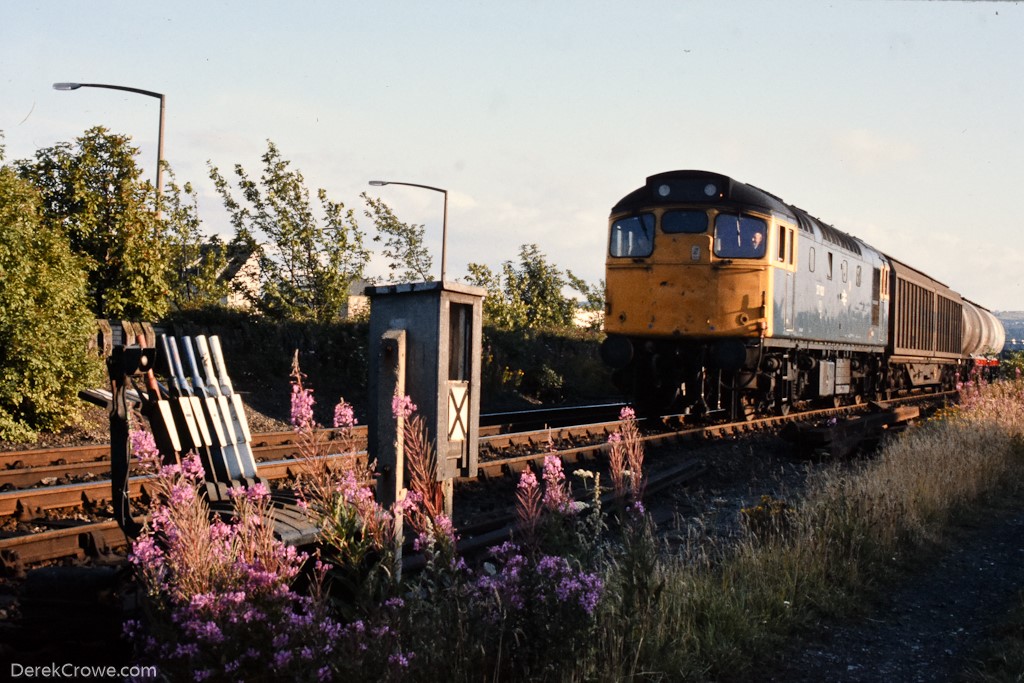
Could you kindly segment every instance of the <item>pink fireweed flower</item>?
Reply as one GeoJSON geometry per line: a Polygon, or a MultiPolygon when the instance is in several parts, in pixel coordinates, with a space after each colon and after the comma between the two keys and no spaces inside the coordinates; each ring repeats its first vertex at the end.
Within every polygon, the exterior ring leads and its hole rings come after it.
{"type": "Polygon", "coordinates": [[[566,514],[570,514],[574,512],[573,502],[566,486],[564,474],[560,457],[556,455],[547,455],[544,459],[543,479],[545,483],[545,488],[543,502],[546,509],[566,514]]]}
{"type": "Polygon", "coordinates": [[[177,484],[173,486],[168,497],[168,503],[169,507],[182,507],[193,501],[196,497],[196,492],[194,487],[190,484],[177,484]]]}
{"type": "Polygon", "coordinates": [[[182,473],[186,478],[196,482],[201,481],[205,476],[205,472],[202,464],[197,454],[193,451],[188,454],[182,461],[182,473]]]}
{"type": "Polygon", "coordinates": [[[248,488],[248,494],[250,499],[256,501],[262,501],[268,499],[270,496],[270,491],[266,484],[262,482],[257,482],[248,488]]]}
{"type": "Polygon", "coordinates": [[[408,419],[417,409],[417,407],[408,395],[402,396],[395,395],[392,401],[392,411],[395,418],[408,419]]]}
{"type": "Polygon", "coordinates": [[[532,470],[526,467],[521,474],[517,487],[518,491],[532,491],[538,487],[538,482],[532,470]]]}
{"type": "Polygon", "coordinates": [[[164,560],[164,553],[158,545],[154,536],[143,536],[133,542],[129,556],[129,561],[138,566],[147,566],[156,567],[161,565],[164,560]]]}
{"type": "Polygon", "coordinates": [[[542,496],[537,479],[531,469],[527,468],[522,471],[517,488],[516,499],[516,512],[521,527],[528,537],[532,537],[540,518],[542,507],[542,496]]]}
{"type": "Polygon", "coordinates": [[[621,433],[617,432],[612,432],[608,437],[607,442],[610,444],[617,444],[622,442],[622,437],[621,433]]]}
{"type": "Polygon", "coordinates": [[[302,388],[298,385],[293,384],[291,399],[291,403],[290,422],[296,431],[300,431],[313,428],[314,424],[313,417],[313,407],[315,403],[311,389],[302,388]]]}
{"type": "Polygon", "coordinates": [[[415,511],[422,502],[423,498],[421,492],[409,490],[404,498],[395,502],[392,507],[394,514],[407,514],[415,511]]]}
{"type": "Polygon", "coordinates": [[[352,405],[348,403],[342,398],[335,407],[334,411],[333,424],[334,428],[338,429],[347,430],[351,429],[359,423],[354,414],[354,409],[352,405]]]}
{"type": "Polygon", "coordinates": [[[143,430],[134,430],[130,432],[130,443],[131,451],[139,460],[146,460],[156,458],[160,455],[153,436],[150,432],[143,430]]]}
{"type": "Polygon", "coordinates": [[[635,419],[635,411],[630,407],[626,406],[621,409],[619,416],[619,420],[631,420],[635,419]]]}
{"type": "Polygon", "coordinates": [[[454,545],[458,539],[452,520],[447,515],[439,515],[434,521],[434,528],[437,536],[443,538],[454,545]]]}
{"type": "Polygon", "coordinates": [[[227,491],[230,498],[240,498],[247,499],[254,502],[261,502],[270,498],[270,490],[263,482],[258,482],[247,488],[240,486],[234,486],[227,491]]]}

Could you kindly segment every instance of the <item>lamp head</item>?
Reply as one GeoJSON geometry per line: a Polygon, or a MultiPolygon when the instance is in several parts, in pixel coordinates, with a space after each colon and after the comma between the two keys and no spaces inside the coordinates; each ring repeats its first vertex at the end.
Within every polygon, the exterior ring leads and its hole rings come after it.
{"type": "Polygon", "coordinates": [[[389,184],[387,181],[375,180],[371,180],[370,182],[369,180],[369,185],[374,186],[385,186],[389,184]]]}
{"type": "Polygon", "coordinates": [[[76,90],[83,86],[78,83],[72,83],[63,82],[59,83],[54,83],[53,86],[54,89],[60,91],[67,91],[76,90]]]}

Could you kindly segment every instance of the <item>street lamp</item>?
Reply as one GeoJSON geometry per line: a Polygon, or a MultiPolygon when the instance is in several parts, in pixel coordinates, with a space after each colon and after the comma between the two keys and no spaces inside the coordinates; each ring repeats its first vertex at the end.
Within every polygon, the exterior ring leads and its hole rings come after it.
{"type": "Polygon", "coordinates": [[[440,279],[443,285],[446,275],[446,264],[447,260],[446,251],[447,238],[448,192],[444,189],[426,185],[413,183],[393,181],[375,180],[370,180],[369,185],[373,186],[402,185],[426,189],[442,193],[444,196],[444,207],[442,237],[441,266],[441,274],[440,279]]]}
{"type": "Polygon", "coordinates": [[[84,83],[53,83],[53,89],[60,91],[71,91],[84,87],[103,88],[131,92],[156,98],[160,100],[158,146],[157,157],[158,155],[156,178],[157,211],[159,215],[160,201],[162,197],[163,186],[162,175],[163,147],[165,104],[165,96],[161,93],[130,87],[104,84],[84,83]]]}

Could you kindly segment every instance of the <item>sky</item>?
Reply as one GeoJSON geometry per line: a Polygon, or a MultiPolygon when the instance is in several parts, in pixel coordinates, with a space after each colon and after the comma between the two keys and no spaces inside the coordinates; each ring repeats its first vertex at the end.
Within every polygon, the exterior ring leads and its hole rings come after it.
{"type": "Polygon", "coordinates": [[[1016,2],[822,0],[766,2],[603,1],[271,2],[261,0],[148,2],[0,0],[0,123],[8,161],[31,157],[39,149],[72,140],[96,124],[133,138],[140,166],[150,179],[157,164],[158,102],[152,97],[95,88],[55,92],[53,82],[116,84],[166,95],[164,154],[179,181],[195,185],[205,232],[230,237],[231,229],[206,167],[211,163],[228,175],[238,163],[255,177],[270,139],[301,173],[314,197],[318,188],[363,216],[362,191],[384,199],[404,222],[423,224],[439,271],[443,201],[439,193],[399,186],[369,187],[371,178],[416,183],[448,189],[448,278],[463,277],[470,261],[493,267],[518,258],[519,245],[536,243],[552,263],[595,284],[603,276],[608,213],[617,200],[643,184],[648,175],[675,169],[704,169],[754,184],[939,280],[991,310],[1024,310],[1024,241],[1017,219],[1024,163],[1024,5],[1016,2]]]}

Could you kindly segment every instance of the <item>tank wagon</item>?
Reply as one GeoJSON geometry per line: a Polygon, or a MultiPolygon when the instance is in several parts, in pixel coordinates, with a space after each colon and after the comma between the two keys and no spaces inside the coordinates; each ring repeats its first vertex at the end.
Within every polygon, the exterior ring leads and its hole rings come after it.
{"type": "Polygon", "coordinates": [[[645,185],[622,198],[611,210],[606,271],[605,362],[615,369],[617,380],[645,412],[672,410],[694,414],[723,412],[735,417],[787,412],[810,402],[854,403],[916,390],[932,391],[951,387],[975,365],[987,363],[1003,347],[1004,330],[994,315],[929,276],[763,190],[719,174],[702,171],[675,171],[649,176],[645,185]]]}

